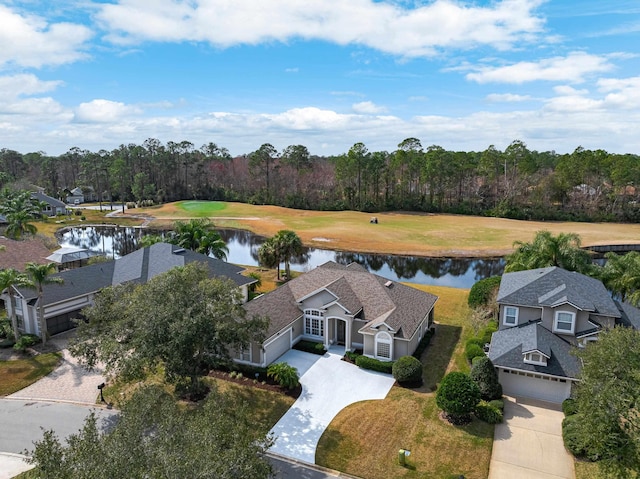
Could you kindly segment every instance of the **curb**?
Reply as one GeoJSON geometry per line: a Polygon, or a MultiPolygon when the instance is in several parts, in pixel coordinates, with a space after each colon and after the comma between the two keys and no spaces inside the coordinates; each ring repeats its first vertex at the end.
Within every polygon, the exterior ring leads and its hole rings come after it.
{"type": "Polygon", "coordinates": [[[335,477],[349,479],[363,479],[358,476],[351,475],[346,473],[303,461],[296,459],[290,458],[276,453],[268,452],[267,451],[266,456],[271,458],[292,464],[297,465],[320,472],[325,473],[331,475],[335,477]]]}
{"type": "Polygon", "coordinates": [[[98,409],[113,410],[115,411],[115,409],[104,404],[98,403],[94,403],[78,401],[71,400],[57,399],[46,398],[28,397],[6,396],[1,399],[20,401],[28,401],[39,402],[58,403],[74,405],[78,406],[98,408],[98,409]]]}

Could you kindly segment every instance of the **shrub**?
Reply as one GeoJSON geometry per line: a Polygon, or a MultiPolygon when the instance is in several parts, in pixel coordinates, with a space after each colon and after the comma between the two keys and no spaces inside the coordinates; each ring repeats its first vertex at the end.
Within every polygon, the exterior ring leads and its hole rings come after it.
{"type": "Polygon", "coordinates": [[[573,398],[568,398],[563,401],[562,406],[562,410],[565,416],[570,416],[575,414],[578,413],[578,409],[576,400],[573,398]]]}
{"type": "Polygon", "coordinates": [[[503,414],[502,410],[490,403],[485,401],[480,401],[476,406],[474,412],[475,416],[479,419],[487,423],[492,424],[497,424],[503,422],[503,414]]]}
{"type": "Polygon", "coordinates": [[[392,374],[393,362],[391,361],[382,361],[362,355],[356,358],[356,365],[361,368],[366,369],[372,370],[389,374],[392,374]]]}
{"type": "Polygon", "coordinates": [[[444,377],[439,386],[436,395],[436,403],[449,417],[452,422],[457,423],[464,423],[470,420],[470,415],[480,400],[480,390],[474,381],[467,375],[461,372],[451,372],[444,377]]]}
{"type": "Polygon", "coordinates": [[[482,399],[487,401],[495,399],[500,399],[502,396],[502,385],[499,383],[498,374],[492,362],[486,355],[482,357],[474,358],[474,363],[471,368],[470,375],[471,379],[478,385],[482,399]]]}
{"type": "Polygon", "coordinates": [[[267,369],[267,376],[272,378],[281,386],[288,389],[293,389],[299,385],[299,375],[296,368],[284,362],[271,364],[267,369]]]}
{"type": "Polygon", "coordinates": [[[132,209],[136,208],[136,203],[134,202],[128,202],[125,204],[127,209],[132,209]]]}
{"type": "Polygon", "coordinates": [[[587,456],[587,443],[589,439],[585,439],[583,435],[581,435],[579,430],[580,426],[580,422],[582,419],[582,415],[578,413],[577,414],[571,415],[564,418],[562,424],[562,435],[565,447],[575,456],[580,457],[587,456]]]}
{"type": "Polygon", "coordinates": [[[419,360],[412,356],[403,356],[393,363],[392,370],[393,377],[400,383],[422,383],[422,364],[419,360]]]}
{"type": "Polygon", "coordinates": [[[505,410],[504,409],[504,401],[501,399],[495,399],[488,402],[492,405],[497,408],[501,411],[505,410]]]}
{"type": "Polygon", "coordinates": [[[13,348],[21,352],[25,352],[27,348],[31,347],[39,342],[41,340],[38,336],[31,334],[23,334],[19,339],[14,345],[13,348]]]}
{"type": "Polygon", "coordinates": [[[473,337],[471,338],[470,338],[466,341],[465,346],[467,347],[472,344],[475,344],[483,348],[486,342],[481,338],[477,337],[473,337]]]}
{"type": "Polygon", "coordinates": [[[80,216],[82,215],[82,211],[80,209],[76,209],[75,208],[74,213],[76,216],[80,216]]]}
{"type": "Polygon", "coordinates": [[[469,362],[472,362],[475,357],[484,356],[485,356],[485,354],[483,348],[476,344],[472,343],[468,344],[465,348],[465,354],[469,362]]]}
{"type": "Polygon", "coordinates": [[[424,335],[417,347],[412,356],[419,360],[420,360],[423,353],[426,349],[430,342],[434,329],[429,329],[424,335]]]}
{"type": "Polygon", "coordinates": [[[495,320],[491,320],[478,334],[478,338],[483,342],[482,346],[487,343],[490,343],[491,341],[492,334],[498,330],[498,324],[495,320]]]}
{"type": "Polygon", "coordinates": [[[326,353],[326,349],[322,343],[304,340],[301,340],[293,346],[294,349],[315,354],[319,355],[323,355],[326,353]]]}
{"type": "Polygon", "coordinates": [[[350,361],[355,363],[358,360],[356,359],[362,355],[355,352],[350,351],[346,351],[345,353],[345,357],[350,360],[350,361]]]}
{"type": "Polygon", "coordinates": [[[83,221],[87,220],[86,219],[86,216],[83,215],[79,218],[83,221]]]}
{"type": "Polygon", "coordinates": [[[468,296],[468,305],[472,308],[488,304],[491,299],[494,291],[500,286],[501,276],[491,276],[493,277],[486,278],[479,281],[474,284],[471,289],[468,296]]]}

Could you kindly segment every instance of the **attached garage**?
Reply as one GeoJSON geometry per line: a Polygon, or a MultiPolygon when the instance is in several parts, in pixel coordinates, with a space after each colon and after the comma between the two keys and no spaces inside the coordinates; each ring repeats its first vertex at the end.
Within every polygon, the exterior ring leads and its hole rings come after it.
{"type": "Polygon", "coordinates": [[[571,381],[554,377],[545,376],[533,373],[521,371],[504,369],[499,369],[499,380],[502,385],[504,394],[510,396],[515,396],[526,397],[556,403],[560,403],[565,399],[569,397],[571,393],[571,381]]]}
{"type": "Polygon", "coordinates": [[[264,344],[265,356],[265,364],[268,365],[276,361],[277,359],[291,348],[291,328],[281,331],[275,338],[264,344]]]}

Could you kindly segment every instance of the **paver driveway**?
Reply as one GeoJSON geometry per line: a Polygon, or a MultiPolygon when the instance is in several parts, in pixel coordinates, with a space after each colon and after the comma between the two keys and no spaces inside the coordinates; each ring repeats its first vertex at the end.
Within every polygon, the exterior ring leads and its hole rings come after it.
{"type": "Polygon", "coordinates": [[[321,435],[334,417],[345,407],[359,401],[385,398],[395,381],[391,376],[361,369],[356,366],[341,360],[341,354],[326,353],[323,357],[295,350],[289,350],[277,362],[285,362],[297,368],[301,378],[302,394],[271,431],[277,439],[271,451],[286,457],[314,464],[316,448],[321,435]]]}
{"type": "Polygon", "coordinates": [[[504,422],[496,426],[490,468],[489,479],[575,479],[575,474],[573,457],[566,451],[562,438],[561,424],[564,416],[559,407],[543,402],[505,397],[504,422]]]}

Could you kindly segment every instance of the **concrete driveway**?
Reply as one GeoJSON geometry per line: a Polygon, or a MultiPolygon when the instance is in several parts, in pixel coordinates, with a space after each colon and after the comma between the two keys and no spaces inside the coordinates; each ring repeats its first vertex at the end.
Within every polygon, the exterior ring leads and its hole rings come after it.
{"type": "Polygon", "coordinates": [[[351,404],[359,401],[385,398],[395,381],[391,376],[361,369],[354,365],[341,360],[342,354],[327,353],[323,357],[295,350],[289,350],[277,362],[285,362],[297,368],[301,378],[302,394],[270,432],[277,438],[275,444],[270,451],[279,455],[315,465],[315,453],[318,442],[323,432],[336,415],[344,408],[351,404]]]}
{"type": "Polygon", "coordinates": [[[561,424],[564,416],[559,406],[539,401],[505,397],[504,422],[496,426],[490,468],[489,479],[565,479],[575,479],[574,458],[565,449],[562,438],[561,424]]]}

